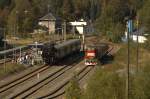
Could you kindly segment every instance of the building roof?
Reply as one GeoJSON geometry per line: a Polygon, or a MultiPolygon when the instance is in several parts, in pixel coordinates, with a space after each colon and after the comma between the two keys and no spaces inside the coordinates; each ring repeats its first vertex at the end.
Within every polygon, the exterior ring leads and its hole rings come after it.
{"type": "Polygon", "coordinates": [[[80,40],[78,39],[73,39],[69,40],[65,42],[63,42],[60,44],[55,45],[55,48],[60,49],[65,46],[71,45],[73,43],[80,43],[80,40]]]}
{"type": "Polygon", "coordinates": [[[59,19],[61,18],[57,17],[51,13],[49,13],[38,20],[43,21],[52,21],[61,20],[59,19]]]}

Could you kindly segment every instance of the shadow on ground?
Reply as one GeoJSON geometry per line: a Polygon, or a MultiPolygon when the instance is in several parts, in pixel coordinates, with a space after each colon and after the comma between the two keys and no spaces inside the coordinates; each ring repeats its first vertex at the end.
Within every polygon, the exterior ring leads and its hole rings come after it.
{"type": "Polygon", "coordinates": [[[111,64],[114,60],[114,56],[110,55],[107,55],[103,56],[100,60],[100,61],[102,65],[111,64]]]}

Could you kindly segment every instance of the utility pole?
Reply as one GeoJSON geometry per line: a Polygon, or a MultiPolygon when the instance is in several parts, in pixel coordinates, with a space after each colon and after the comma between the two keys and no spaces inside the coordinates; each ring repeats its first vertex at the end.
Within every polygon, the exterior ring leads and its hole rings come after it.
{"type": "Polygon", "coordinates": [[[104,22],[104,32],[106,32],[106,0],[103,0],[103,9],[102,13],[104,16],[104,20],[103,18],[104,22]]]}
{"type": "Polygon", "coordinates": [[[128,54],[127,59],[128,57],[127,62],[126,75],[126,99],[129,99],[130,95],[130,35],[132,31],[132,20],[128,19],[127,26],[127,34],[128,48],[128,54]]]}
{"type": "MultiPolygon", "coordinates": [[[[24,18],[26,21],[28,10],[25,10],[24,12],[25,18],[24,18]]],[[[24,35],[27,36],[26,29],[26,27],[24,27],[24,35]]]]}
{"type": "Polygon", "coordinates": [[[139,19],[137,15],[137,24],[136,22],[137,26],[137,64],[136,62],[137,68],[137,74],[139,70],[139,19]]]}
{"type": "Polygon", "coordinates": [[[66,19],[64,22],[64,41],[66,41],[66,19]]]}
{"type": "Polygon", "coordinates": [[[126,69],[127,73],[126,87],[128,87],[126,89],[127,93],[126,91],[127,97],[126,99],[129,99],[129,79],[130,75],[129,77],[130,72],[129,74],[129,69],[130,65],[129,67],[130,62],[129,57],[130,59],[130,42],[129,38],[130,40],[129,35],[130,37],[129,33],[129,29],[127,33],[128,45],[128,59],[127,62],[128,60],[127,66],[127,71],[126,69]]]}
{"type": "MultiPolygon", "coordinates": [[[[19,23],[18,15],[18,11],[16,11],[16,31],[14,32],[15,42],[17,38],[16,39],[16,34],[18,34],[18,28],[19,30],[18,21],[19,23]]],[[[15,51],[15,63],[16,61],[16,49],[15,51]]],[[[14,47],[17,47],[15,45],[14,43],[14,47]]]]}
{"type": "MultiPolygon", "coordinates": [[[[50,30],[49,21],[50,19],[48,17],[48,33],[50,38],[48,39],[50,40],[51,39],[50,30]]],[[[50,5],[48,3],[48,15],[50,12],[50,5]]],[[[49,42],[50,42],[51,41],[49,41],[49,42]]]]}
{"type": "MultiPolygon", "coordinates": [[[[4,50],[6,50],[6,32],[5,28],[3,29],[4,33],[4,50]]],[[[6,73],[6,54],[4,54],[4,70],[6,73]]]]}
{"type": "MultiPolygon", "coordinates": [[[[16,22],[13,26],[13,30],[12,28],[13,32],[12,36],[14,39],[16,28],[16,22]]],[[[14,47],[15,49],[15,45],[16,44],[12,43],[13,45],[13,61],[11,62],[14,62],[15,58],[15,52],[14,47]]]]}
{"type": "Polygon", "coordinates": [[[84,23],[83,26],[83,32],[82,36],[83,40],[83,52],[85,49],[85,36],[84,27],[84,23]]]}

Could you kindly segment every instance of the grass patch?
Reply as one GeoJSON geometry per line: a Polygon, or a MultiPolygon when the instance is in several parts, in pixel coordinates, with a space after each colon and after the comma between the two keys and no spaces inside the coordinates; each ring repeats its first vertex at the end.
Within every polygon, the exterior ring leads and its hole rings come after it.
{"type": "Polygon", "coordinates": [[[125,98],[124,92],[125,94],[125,83],[124,78],[118,77],[120,76],[116,73],[103,70],[97,69],[96,71],[90,80],[89,80],[87,89],[86,90],[84,94],[83,93],[83,98],[80,99],[125,99],[124,96],[125,98]]]}
{"type": "MultiPolygon", "coordinates": [[[[63,36],[58,34],[54,34],[56,35],[52,34],[48,35],[50,34],[35,34],[30,37],[26,38],[21,38],[17,39],[17,40],[11,37],[12,36],[7,36],[7,40],[8,38],[9,40],[8,44],[13,45],[14,44],[18,46],[22,45],[26,45],[31,44],[35,42],[41,42],[54,41],[55,40],[56,41],[64,39],[63,38],[63,36]]],[[[70,39],[79,38],[79,35],[67,34],[66,37],[66,39],[70,39]]]]}
{"type": "MultiPolygon", "coordinates": [[[[125,68],[127,66],[128,54],[128,48],[127,44],[122,44],[121,47],[121,49],[116,53],[114,57],[114,62],[113,60],[112,64],[109,64],[105,66],[107,70],[109,70],[116,71],[116,70],[125,68]]],[[[146,64],[149,64],[150,58],[150,53],[141,46],[139,48],[139,67],[143,67],[148,65],[146,64]]],[[[136,67],[137,57],[137,48],[135,43],[131,43],[130,46],[130,60],[129,58],[130,62],[130,67],[136,68],[134,67],[136,67]]]]}
{"type": "MultiPolygon", "coordinates": [[[[127,50],[128,48],[126,44],[122,44],[120,49],[116,55],[115,53],[115,58],[112,64],[108,64],[103,66],[106,68],[102,69],[98,67],[97,68],[95,72],[89,80],[87,85],[86,89],[81,90],[81,97],[76,99],[125,99],[126,82],[126,78],[125,75],[122,75],[123,71],[121,72],[115,72],[119,69],[125,69],[125,68],[127,65],[127,50]]],[[[140,45],[139,54],[139,62],[140,72],[135,73],[130,75],[130,96],[129,94],[130,99],[150,99],[150,85],[149,87],[150,79],[150,66],[149,64],[150,54],[147,50],[143,49],[140,45]]],[[[132,43],[131,42],[130,53],[130,66],[133,67],[134,70],[136,66],[136,44],[132,43]]],[[[73,94],[76,90],[77,87],[73,88],[70,94],[73,94]]],[[[74,97],[69,98],[71,99],[75,99],[74,97]]]]}
{"type": "Polygon", "coordinates": [[[21,71],[25,69],[25,66],[17,64],[9,63],[7,65],[6,63],[5,70],[3,65],[1,65],[0,70],[0,78],[3,78],[11,74],[13,74],[21,71]]]}

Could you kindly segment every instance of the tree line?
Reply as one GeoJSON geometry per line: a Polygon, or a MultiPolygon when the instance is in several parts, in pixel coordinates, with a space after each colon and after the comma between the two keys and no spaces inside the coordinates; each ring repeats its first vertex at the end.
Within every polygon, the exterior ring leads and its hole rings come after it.
{"type": "Polygon", "coordinates": [[[132,19],[135,19],[137,15],[139,15],[142,26],[143,24],[149,31],[149,17],[148,17],[150,13],[149,10],[149,4],[150,0],[43,0],[0,0],[0,27],[6,27],[8,32],[12,32],[13,31],[18,30],[19,33],[31,32],[35,29],[38,28],[38,19],[43,16],[49,12],[51,12],[57,16],[59,16],[64,20],[70,21],[77,20],[81,19],[82,18],[86,20],[90,20],[94,25],[99,34],[99,32],[100,32],[108,37],[114,42],[119,41],[121,33],[119,32],[123,32],[125,28],[125,18],[128,17],[132,19]],[[116,35],[114,36],[111,35],[116,35]]]}

